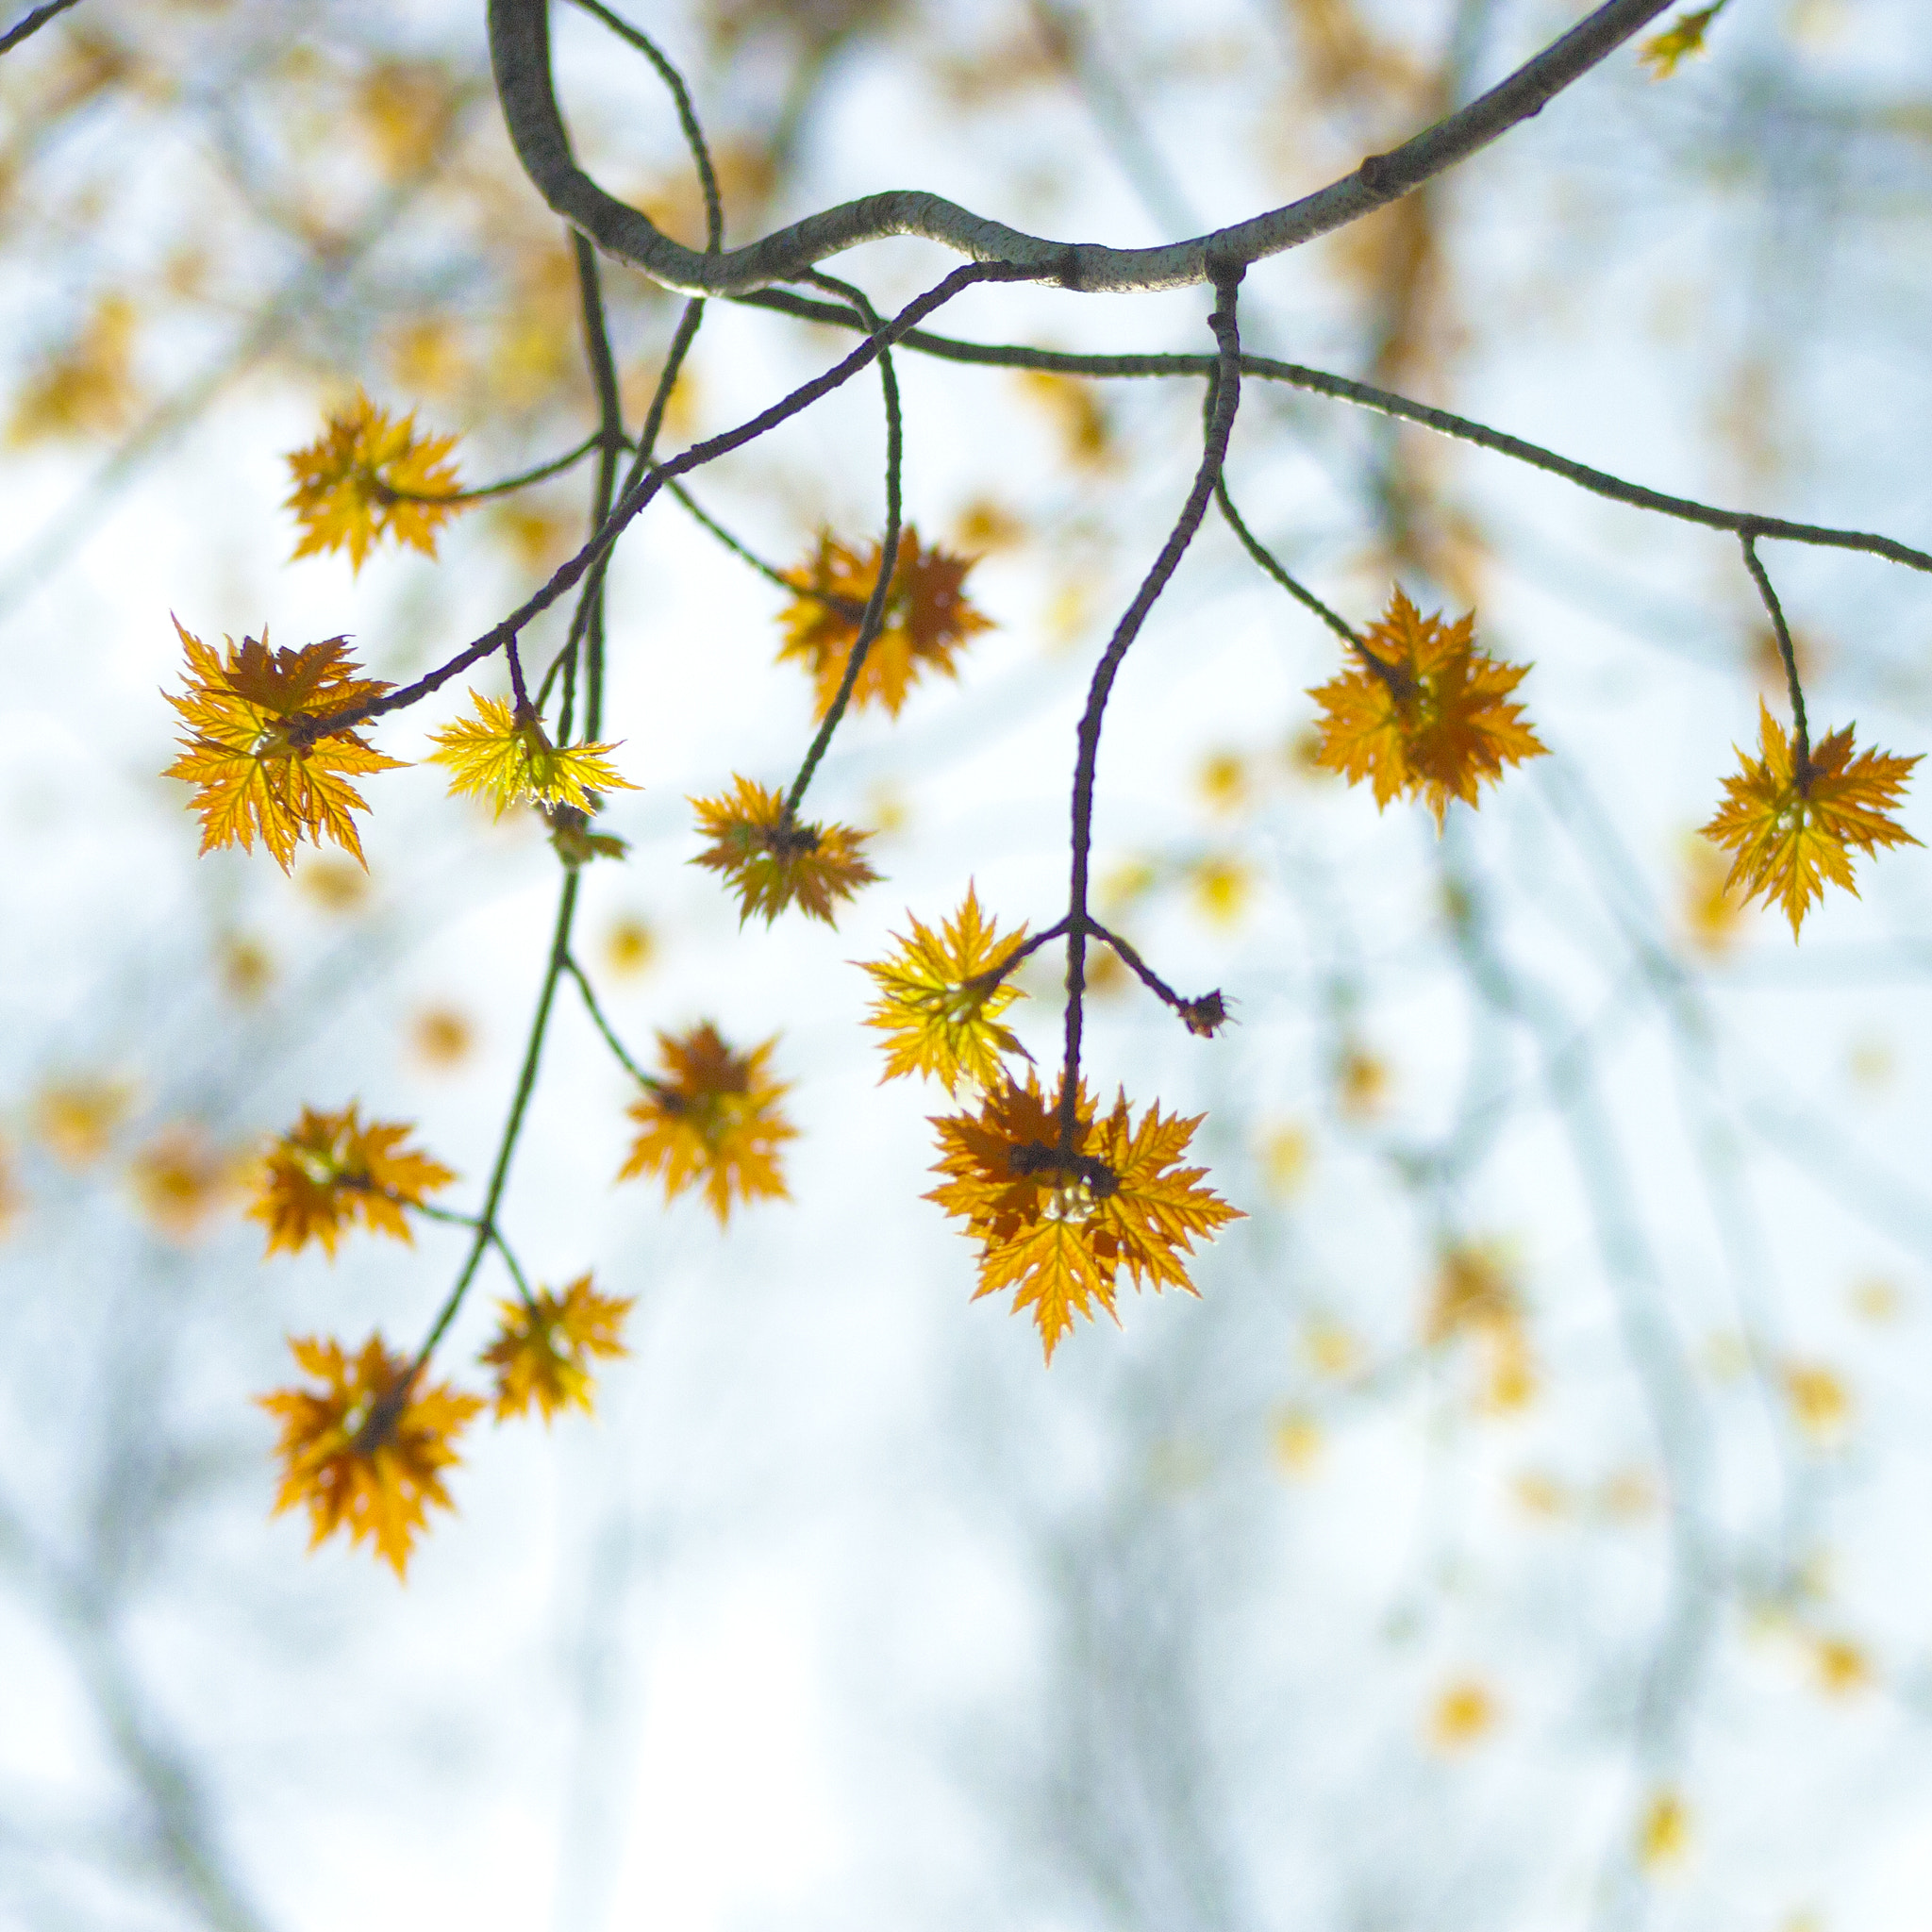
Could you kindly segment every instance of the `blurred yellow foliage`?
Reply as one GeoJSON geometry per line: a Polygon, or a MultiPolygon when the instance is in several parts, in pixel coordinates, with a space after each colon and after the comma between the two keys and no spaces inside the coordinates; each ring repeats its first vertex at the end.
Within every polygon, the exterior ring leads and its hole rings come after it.
{"type": "Polygon", "coordinates": [[[1828,1448],[1841,1443],[1850,1429],[1851,1399],[1837,1373],[1823,1365],[1793,1362],[1787,1364],[1782,1374],[1785,1391],[1795,1423],[1816,1445],[1828,1448]]]}
{"type": "Polygon", "coordinates": [[[1225,815],[1236,815],[1249,804],[1252,787],[1247,764],[1239,753],[1224,750],[1209,755],[1201,764],[1197,775],[1197,788],[1211,810],[1225,815]]]}
{"type": "Polygon", "coordinates": [[[1485,1737],[1498,1722],[1499,1710],[1496,1699],[1484,1684],[1474,1678],[1464,1678],[1449,1685],[1435,1698],[1429,1712],[1428,1738],[1436,1749],[1448,1755],[1464,1750],[1485,1737]]]}
{"type": "Polygon", "coordinates": [[[1690,1844],[1690,1813],[1680,1794],[1667,1788],[1655,1791],[1645,1805],[1636,1834],[1636,1851],[1638,1861],[1644,1870],[1654,1872],[1681,1862],[1688,1855],[1690,1844]]]}
{"type": "Polygon", "coordinates": [[[1274,1424],[1272,1439],[1274,1457],[1278,1467],[1286,1474],[1297,1477],[1308,1474],[1319,1459],[1324,1446],[1323,1431],[1318,1421],[1302,1411],[1294,1410],[1282,1414],[1274,1424]]]}
{"type": "Polygon", "coordinates": [[[455,1008],[441,1004],[419,1010],[409,1024],[409,1041],[414,1055],[423,1064],[435,1071],[451,1071],[471,1057],[475,1044],[475,1028],[468,1017],[455,1008]]]}
{"type": "Polygon", "coordinates": [[[603,955],[607,969],[619,977],[629,977],[641,974],[649,966],[657,951],[657,942],[650,925],[639,915],[627,913],[617,916],[607,930],[603,944],[603,955]]]}
{"type": "Polygon", "coordinates": [[[32,1130],[37,1141],[62,1165],[77,1172],[102,1159],[132,1105],[134,1091],[128,1083],[89,1075],[43,1086],[32,1106],[32,1130]]]}
{"type": "Polygon", "coordinates": [[[112,435],[129,425],[141,401],[132,370],[132,349],[138,314],[132,302],[122,294],[103,295],[76,337],[54,355],[23,385],[8,430],[8,441],[19,446],[59,438],[112,435]]]}
{"type": "Polygon", "coordinates": [[[237,1193],[244,1178],[245,1163],[218,1150],[203,1127],[186,1121],[167,1127],[136,1155],[130,1166],[129,1177],[138,1209],[156,1232],[172,1241],[184,1243],[200,1234],[208,1221],[237,1193]]]}
{"type": "Polygon", "coordinates": [[[1240,922],[1246,910],[1255,886],[1252,871],[1239,858],[1225,854],[1208,856],[1190,866],[1188,875],[1191,893],[1197,909],[1212,924],[1230,927],[1240,922]]]}
{"type": "Polygon", "coordinates": [[[1271,1194],[1286,1199],[1299,1191],[1306,1181],[1313,1158],[1313,1139],[1305,1127],[1290,1123],[1271,1128],[1262,1141],[1260,1156],[1263,1175],[1271,1194]]]}

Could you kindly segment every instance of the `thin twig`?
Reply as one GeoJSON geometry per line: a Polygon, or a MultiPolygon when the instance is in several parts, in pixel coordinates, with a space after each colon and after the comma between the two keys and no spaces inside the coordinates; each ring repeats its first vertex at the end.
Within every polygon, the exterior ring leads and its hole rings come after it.
{"type": "Polygon", "coordinates": [[[46,4],[38,8],[0,38],[0,55],[4,55],[37,32],[58,15],[76,4],[78,0],[46,0],[46,4]]]}
{"type": "Polygon", "coordinates": [[[1232,503],[1224,475],[1216,478],[1215,496],[1224,517],[1255,562],[1302,605],[1322,620],[1347,646],[1360,651],[1362,642],[1348,623],[1290,574],[1250,530],[1232,503]]]}
{"type": "MultiPolygon", "coordinates": [[[[846,710],[872,645],[883,628],[892,581],[897,572],[902,517],[903,425],[898,387],[890,349],[882,349],[878,358],[886,422],[886,522],[877,573],[840,683],[785,801],[784,821],[789,825],[846,710]]],[[[865,315],[876,333],[885,325],[862,291],[827,276],[814,275],[813,281],[846,295],[865,315]]]]}
{"type": "Polygon", "coordinates": [[[650,38],[595,0],[574,0],[575,4],[641,53],[652,63],[673,95],[681,126],[699,178],[707,217],[707,254],[716,254],[722,249],[724,230],[722,200],[713,165],[687,85],[680,73],[650,38]]]}
{"type": "Polygon", "coordinates": [[[1742,533],[1740,540],[1744,560],[1771,618],[1787,679],[1794,727],[1795,748],[1794,768],[1802,786],[1810,776],[1810,744],[1806,707],[1797,666],[1794,644],[1779,599],[1757,553],[1755,537],[1742,533]]]}
{"type": "MultiPolygon", "coordinates": [[[[1734,510],[1647,488],[1579,462],[1519,437],[1351,378],[1270,358],[1243,354],[1241,375],[1281,383],[1413,423],[1537,468],[1602,497],[1681,521],[1738,534],[1868,553],[1913,569],[1932,573],[1932,555],[1882,535],[1794,522],[1749,510],[1734,510]]],[[[967,341],[914,328],[900,339],[903,347],[952,362],[1109,379],[1211,377],[1216,365],[1214,358],[1186,354],[1081,355],[1022,344],[989,344],[967,341]]],[[[764,290],[733,299],[808,320],[857,328],[863,325],[858,316],[838,307],[777,290],[764,290]]]]}
{"type": "Polygon", "coordinates": [[[452,492],[417,491],[379,484],[375,492],[382,502],[411,502],[450,506],[463,506],[510,492],[566,471],[600,445],[603,435],[601,429],[561,457],[488,485],[452,492]]]}
{"type": "Polygon", "coordinates": [[[1217,284],[1217,305],[1209,319],[1220,351],[1217,388],[1199,468],[1179,518],[1115,631],[1095,670],[1078,731],[1072,813],[1072,858],[1067,932],[1065,1053],[1059,1106],[1059,1151],[1069,1160],[1075,1152],[1085,979],[1085,951],[1089,927],[1088,894],[1094,776],[1106,704],[1121,663],[1204,519],[1224,459],[1241,394],[1237,292],[1241,271],[1238,266],[1217,284]]]}
{"type": "Polygon", "coordinates": [[[524,1058],[481,1209],[475,1221],[475,1237],[456,1281],[416,1357],[408,1379],[411,1382],[420,1375],[458,1311],[495,1233],[495,1219],[535,1084],[558,980],[565,968],[580,875],[572,869],[565,874],[550,951],[524,1058]]]}
{"type": "Polygon", "coordinates": [[[643,1088],[654,1092],[664,1091],[664,1082],[642,1071],[626,1050],[607,1019],[580,965],[573,956],[567,956],[563,963],[564,969],[575,982],[589,1015],[613,1055],[628,1074],[643,1088]]]}

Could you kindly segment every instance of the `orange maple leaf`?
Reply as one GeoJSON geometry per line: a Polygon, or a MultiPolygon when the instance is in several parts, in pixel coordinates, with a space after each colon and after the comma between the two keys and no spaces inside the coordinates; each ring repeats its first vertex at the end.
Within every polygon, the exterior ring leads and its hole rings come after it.
{"type": "Polygon", "coordinates": [[[977,1298],[1010,1287],[1014,1312],[1031,1307],[1048,1361],[1077,1313],[1091,1322],[1096,1304],[1112,1317],[1117,1275],[1124,1267],[1135,1286],[1174,1287],[1194,1293],[1182,1257],[1241,1212],[1199,1184],[1207,1170],[1176,1167],[1203,1117],[1162,1116],[1157,1102],[1136,1126],[1123,1091],[1110,1113],[1099,1120],[1083,1086],[1077,1091],[1072,1156],[1061,1152],[1058,1097],[1049,1105],[1030,1068],[1024,1087],[1008,1078],[976,1111],[935,1120],[942,1156],[934,1170],[948,1178],[925,1196],[966,1223],[966,1234],[982,1243],[977,1298]]]}
{"type": "Polygon", "coordinates": [[[1760,699],[1760,752],[1756,760],[1738,747],[1741,771],[1724,780],[1725,800],[1702,834],[1736,854],[1726,883],[1782,905],[1796,941],[1804,916],[1828,881],[1857,894],[1853,877],[1852,848],[1870,855],[1881,846],[1921,843],[1890,816],[1919,758],[1867,751],[1853,758],[1853,725],[1826,735],[1802,761],[1781,725],[1760,699]]]}
{"type": "Polygon", "coordinates": [[[485,1405],[483,1398],[442,1385],[424,1389],[409,1358],[388,1351],[378,1330],[353,1357],[334,1339],[290,1339],[297,1364],[324,1386],[279,1390],[255,1399],[281,1424],[276,1452],[284,1466],[275,1513],[306,1504],[311,1516],[310,1550],[345,1526],[354,1544],[369,1539],[403,1580],[415,1537],[427,1527],[427,1507],[453,1508],[441,1472],[459,1460],[453,1441],[485,1405]]]}
{"type": "Polygon", "coordinates": [[[660,1175],[668,1200],[699,1184],[721,1225],[725,1224],[734,1198],[747,1202],[759,1197],[789,1198],[776,1150],[798,1134],[777,1106],[790,1086],[769,1078],[765,1069],[776,1038],[744,1054],[734,1052],[708,1021],[682,1036],[658,1035],[664,1077],[628,1110],[641,1129],[618,1179],[652,1173],[660,1175]]]}
{"type": "Polygon", "coordinates": [[[1002,1054],[1026,1055],[1016,1036],[999,1022],[1000,1015],[1023,995],[1019,988],[990,976],[1026,937],[1024,925],[1002,938],[995,922],[984,915],[972,884],[958,910],[937,933],[910,915],[911,936],[898,939],[898,954],[879,962],[861,962],[879,991],[865,1023],[886,1034],[887,1069],[881,1080],[917,1074],[938,1079],[953,1093],[962,1079],[983,1086],[993,1084],[1000,1074],[1002,1054]]]}
{"type": "Polygon", "coordinates": [[[1447,626],[1437,614],[1424,619],[1398,586],[1384,615],[1361,639],[1362,662],[1309,692],[1323,708],[1315,763],[1343,774],[1351,784],[1369,778],[1379,808],[1400,794],[1424,800],[1442,825],[1452,797],[1475,806],[1479,781],[1499,779],[1504,767],[1547,752],[1508,695],[1531,668],[1501,662],[1474,648],[1474,612],[1447,626]]]}
{"type": "Polygon", "coordinates": [[[712,799],[691,799],[700,831],[713,842],[690,862],[721,873],[741,897],[741,922],[761,913],[769,925],[784,908],[795,903],[808,916],[833,924],[833,906],[881,876],[862,857],[862,847],[871,835],[843,825],[799,822],[788,809],[782,794],[741,776],[734,776],[732,791],[712,799]]]}
{"type": "MultiPolygon", "coordinates": [[[[963,591],[964,579],[978,559],[952,555],[940,546],[922,551],[915,526],[905,527],[878,635],[873,640],[850,698],[855,709],[875,701],[896,717],[911,684],[927,669],[957,676],[954,654],[969,636],[992,627],[992,621],[974,607],[963,591]]],[[[802,593],[780,615],[785,637],[778,659],[804,659],[814,677],[816,714],[823,719],[836,695],[859,630],[859,613],[871,596],[879,570],[883,546],[873,542],[862,556],[827,532],[822,533],[815,557],[789,577],[802,593]]]]}
{"type": "Polygon", "coordinates": [[[162,774],[184,779],[199,787],[193,805],[203,823],[202,853],[237,842],[251,851],[258,836],[286,873],[303,836],[319,844],[327,837],[366,865],[351,811],[369,808],[345,776],[400,768],[406,763],[375,750],[356,730],[342,730],[308,741],[294,729],[303,723],[351,708],[390,691],[388,683],[358,677],[344,637],[272,652],[265,639],[226,640],[225,658],[175,621],[188,658],[188,683],[183,694],[163,693],[191,728],[179,757],[162,774]]]}
{"type": "Polygon", "coordinates": [[[411,1129],[408,1123],[359,1122],[358,1102],[340,1112],[324,1114],[305,1106],[299,1123],[277,1140],[261,1164],[255,1200],[247,1212],[270,1229],[265,1257],[282,1249],[297,1253],[313,1239],[332,1259],[341,1232],[359,1217],[366,1227],[409,1243],[413,1238],[403,1208],[423,1207],[423,1196],[454,1181],[456,1174],[418,1150],[400,1145],[411,1129]]]}
{"type": "Polygon", "coordinates": [[[456,469],[445,460],[457,436],[418,437],[413,412],[395,421],[358,389],[350,408],[328,417],[321,439],[285,458],[296,487],[283,507],[293,510],[303,532],[292,558],[346,547],[357,573],[374,545],[387,535],[434,557],[440,525],[468,505],[452,500],[460,492],[456,469]]]}
{"type": "Polygon", "coordinates": [[[529,1301],[501,1301],[499,1333],[479,1358],[497,1372],[495,1420],[525,1413],[534,1400],[547,1426],[558,1409],[573,1406],[591,1413],[594,1403],[591,1357],[620,1357],[629,1353],[618,1337],[633,1300],[600,1294],[591,1288],[591,1276],[586,1273],[558,1295],[541,1287],[529,1301]]]}

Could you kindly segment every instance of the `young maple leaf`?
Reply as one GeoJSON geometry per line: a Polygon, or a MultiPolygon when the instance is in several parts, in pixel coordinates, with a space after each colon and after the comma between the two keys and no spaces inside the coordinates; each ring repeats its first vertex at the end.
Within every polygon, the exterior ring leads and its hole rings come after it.
{"type": "Polygon", "coordinates": [[[1323,708],[1315,763],[1342,774],[1352,785],[1369,777],[1379,808],[1400,794],[1424,799],[1442,825],[1452,797],[1475,806],[1479,781],[1499,779],[1505,765],[1546,754],[1518,705],[1507,700],[1530,667],[1506,664],[1474,648],[1474,612],[1446,626],[1436,614],[1424,619],[1398,587],[1383,618],[1369,627],[1361,645],[1368,663],[1357,663],[1310,693],[1323,708]]]}
{"type": "Polygon", "coordinates": [[[494,1413],[497,1421],[526,1412],[534,1399],[547,1426],[558,1409],[574,1406],[589,1413],[594,1405],[591,1357],[620,1357],[629,1353],[618,1337],[633,1300],[603,1295],[592,1290],[588,1273],[567,1286],[559,1297],[540,1287],[530,1302],[504,1301],[498,1304],[502,1319],[496,1339],[484,1350],[479,1359],[498,1372],[494,1413]]]}
{"type": "Polygon", "coordinates": [[[1641,42],[1637,50],[1640,61],[1646,67],[1653,81],[1670,77],[1684,59],[1704,52],[1707,29],[1728,0],[1716,0],[1716,4],[1679,16],[1668,29],[1641,42]]]}
{"type": "Polygon", "coordinates": [[[788,812],[783,795],[741,776],[734,776],[732,791],[714,799],[691,799],[700,831],[713,842],[691,862],[721,873],[741,897],[741,922],[760,913],[769,925],[784,908],[796,903],[807,915],[833,924],[833,904],[881,877],[861,855],[869,834],[841,825],[800,823],[788,812]]]}
{"type": "Polygon", "coordinates": [[[679,1037],[658,1034],[663,1078],[628,1110],[641,1129],[618,1179],[652,1173],[660,1175],[668,1201],[700,1183],[720,1225],[725,1224],[734,1197],[745,1202],[760,1197],[789,1198],[778,1158],[778,1146],[797,1135],[777,1106],[790,1086],[771,1080],[765,1070],[776,1038],[744,1054],[733,1052],[708,1021],[679,1037]]]}
{"type": "Polygon", "coordinates": [[[485,1405],[483,1398],[441,1385],[423,1389],[408,1358],[388,1351],[378,1331],[371,1335],[358,1357],[350,1357],[334,1339],[291,1339],[290,1347],[300,1368],[324,1386],[274,1391],[255,1401],[281,1423],[276,1453],[284,1466],[275,1514],[306,1503],[311,1521],[311,1551],[339,1528],[346,1527],[353,1544],[368,1540],[404,1580],[415,1536],[427,1528],[427,1506],[453,1509],[441,1472],[459,1460],[453,1441],[485,1405]]]}
{"type": "MultiPolygon", "coordinates": [[[[975,608],[964,593],[964,579],[978,559],[951,555],[939,546],[922,551],[914,526],[905,527],[879,631],[872,642],[851,694],[854,708],[877,701],[895,717],[911,684],[928,668],[957,677],[954,654],[969,636],[992,627],[993,621],[975,608]]],[[[785,636],[778,661],[796,658],[806,662],[815,680],[816,714],[823,719],[836,695],[859,630],[859,613],[871,596],[880,567],[882,545],[874,542],[862,556],[824,531],[814,558],[789,577],[801,593],[780,615],[785,636]],[[845,609],[823,600],[841,599],[845,609]]]]}
{"type": "Polygon", "coordinates": [[[409,1242],[413,1238],[403,1209],[423,1206],[423,1195],[450,1184],[457,1174],[420,1151],[400,1145],[411,1129],[409,1123],[360,1123],[357,1102],[338,1113],[322,1113],[305,1106],[299,1123],[277,1140],[261,1163],[250,1214],[270,1229],[265,1257],[282,1249],[297,1253],[311,1240],[318,1241],[331,1260],[342,1230],[359,1218],[367,1228],[409,1242]]]}
{"type": "Polygon", "coordinates": [[[1001,938],[995,922],[984,916],[972,883],[958,911],[937,933],[911,915],[910,938],[898,936],[899,953],[882,961],[860,962],[879,991],[865,1023],[886,1034],[887,1067],[882,1080],[916,1074],[939,1080],[954,1094],[961,1079],[983,1088],[998,1083],[1005,1053],[1025,1056],[1025,1049],[998,1018],[1024,993],[991,974],[1025,938],[1025,926],[1001,938]]]}
{"type": "Polygon", "coordinates": [[[359,390],[347,410],[329,416],[319,441],[286,457],[295,487],[284,507],[294,511],[303,533],[291,558],[345,548],[358,574],[374,544],[387,535],[434,557],[440,525],[468,506],[453,500],[460,490],[455,468],[445,460],[458,437],[418,437],[413,412],[396,421],[359,390]]]}
{"type": "Polygon", "coordinates": [[[605,756],[618,748],[615,743],[587,743],[559,748],[553,743],[534,708],[513,710],[511,704],[471,692],[476,716],[459,719],[429,735],[438,748],[427,758],[453,771],[449,795],[482,796],[493,804],[496,817],[520,801],[590,810],[590,792],[638,788],[616,774],[605,756]]]}
{"type": "Polygon", "coordinates": [[[1091,1321],[1095,1303],[1112,1317],[1118,1272],[1124,1266],[1137,1290],[1146,1283],[1194,1292],[1181,1257],[1240,1213],[1200,1183],[1207,1170],[1176,1167],[1202,1117],[1163,1116],[1156,1103],[1136,1126],[1123,1091],[1110,1113],[1098,1121],[1084,1087],[1077,1091],[1074,1154],[1061,1154],[1058,1098],[1049,1106],[1030,1068],[1024,1088],[1009,1079],[974,1112],[935,1120],[942,1156],[934,1170],[949,1178],[926,1196],[966,1223],[965,1233],[982,1243],[978,1297],[1011,1288],[1014,1313],[1031,1307],[1048,1361],[1077,1313],[1091,1321]]]}
{"type": "Polygon", "coordinates": [[[1829,881],[1856,893],[1851,848],[1870,855],[1881,846],[1920,843],[1890,816],[1918,759],[1870,751],[1852,757],[1854,726],[1831,733],[1819,742],[1801,765],[1781,724],[1760,699],[1760,758],[1755,759],[1738,748],[1741,771],[1724,780],[1725,800],[1702,834],[1736,854],[1726,883],[1782,905],[1796,941],[1803,917],[1829,881]]]}
{"type": "Polygon", "coordinates": [[[351,811],[369,808],[345,776],[400,768],[405,764],[375,750],[356,731],[343,729],[307,742],[296,729],[305,722],[354,707],[391,689],[382,681],[359,678],[343,637],[272,652],[265,639],[226,640],[225,658],[175,621],[187,656],[188,682],[183,694],[163,693],[190,727],[179,757],[161,775],[182,778],[199,787],[193,805],[203,823],[202,853],[237,842],[251,851],[258,837],[286,873],[303,836],[318,844],[330,838],[367,868],[351,811]]]}

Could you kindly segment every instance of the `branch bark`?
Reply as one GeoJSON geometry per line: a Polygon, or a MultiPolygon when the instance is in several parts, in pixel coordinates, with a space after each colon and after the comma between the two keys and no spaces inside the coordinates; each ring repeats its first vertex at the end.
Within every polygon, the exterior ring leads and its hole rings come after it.
{"type": "Polygon", "coordinates": [[[924,191],[891,191],[839,205],[741,248],[703,255],[667,238],[641,212],[607,193],[575,165],[555,90],[549,34],[549,0],[489,0],[492,66],[508,130],[524,168],[551,208],[607,251],[669,287],[694,294],[738,294],[801,276],[829,256],[893,234],[924,237],[975,259],[1031,270],[1034,278],[1086,292],[1120,292],[1195,286],[1340,227],[1417,189],[1531,116],[1672,5],[1674,0],[1609,0],[1491,91],[1384,156],[1371,156],[1354,172],[1294,203],[1201,237],[1161,247],[1130,249],[1058,242],[1024,234],[924,191]]]}

